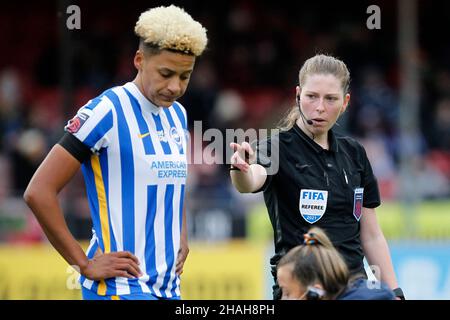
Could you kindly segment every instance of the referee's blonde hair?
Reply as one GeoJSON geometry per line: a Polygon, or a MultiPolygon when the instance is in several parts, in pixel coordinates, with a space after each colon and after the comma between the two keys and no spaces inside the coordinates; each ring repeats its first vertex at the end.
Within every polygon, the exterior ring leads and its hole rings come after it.
{"type": "Polygon", "coordinates": [[[183,9],[173,5],[166,7],[162,6],[150,9],[142,13],[137,22],[134,30],[137,36],[146,44],[157,48],[161,50],[167,49],[197,56],[202,54],[207,44],[206,29],[200,23],[196,21],[187,13],[183,9]]]}
{"type": "Polygon", "coordinates": [[[333,299],[345,290],[350,278],[348,267],[323,230],[317,227],[312,227],[304,237],[304,244],[295,247],[280,259],[277,268],[289,264],[293,265],[293,278],[298,280],[301,285],[305,287],[319,283],[321,284],[326,293],[325,299],[333,299]]]}
{"type": "MultiPolygon", "coordinates": [[[[348,93],[350,82],[350,73],[345,63],[342,61],[332,56],[324,54],[318,54],[305,61],[299,72],[299,86],[303,87],[308,76],[319,74],[326,75],[330,74],[335,76],[339,80],[341,81],[341,85],[344,95],[348,93]]],[[[278,126],[282,131],[286,131],[292,128],[297,120],[301,117],[297,104],[289,110],[287,115],[281,120],[278,126]]]]}

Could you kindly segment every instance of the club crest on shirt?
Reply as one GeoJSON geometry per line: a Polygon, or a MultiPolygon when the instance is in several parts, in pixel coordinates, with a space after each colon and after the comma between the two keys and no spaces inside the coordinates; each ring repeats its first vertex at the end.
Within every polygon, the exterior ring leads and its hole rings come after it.
{"type": "Polygon", "coordinates": [[[181,136],[180,136],[176,127],[171,127],[170,130],[170,136],[172,139],[177,145],[181,146],[182,143],[181,136]]]}
{"type": "Polygon", "coordinates": [[[67,125],[65,126],[65,130],[73,134],[79,131],[79,130],[92,114],[92,110],[87,109],[79,111],[75,117],[68,121],[67,125]]]}
{"type": "Polygon", "coordinates": [[[320,190],[306,189],[302,189],[300,192],[299,209],[300,213],[304,220],[311,224],[317,222],[324,214],[326,210],[327,205],[328,191],[320,190]]]}

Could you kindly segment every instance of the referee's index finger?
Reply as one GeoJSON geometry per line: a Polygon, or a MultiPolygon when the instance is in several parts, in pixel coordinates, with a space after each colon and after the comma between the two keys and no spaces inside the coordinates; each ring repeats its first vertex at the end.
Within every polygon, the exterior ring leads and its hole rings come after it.
{"type": "Polygon", "coordinates": [[[241,146],[242,146],[243,149],[249,153],[249,155],[253,155],[254,152],[250,144],[249,143],[244,141],[241,146]]]}
{"type": "Polygon", "coordinates": [[[234,151],[240,151],[242,148],[238,143],[232,142],[231,141],[230,146],[234,151]]]}

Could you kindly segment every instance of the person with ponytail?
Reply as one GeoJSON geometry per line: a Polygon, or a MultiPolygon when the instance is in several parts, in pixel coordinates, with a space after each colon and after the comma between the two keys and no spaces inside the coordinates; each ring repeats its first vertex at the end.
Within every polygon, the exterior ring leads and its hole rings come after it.
{"type": "Polygon", "coordinates": [[[346,264],[323,230],[317,227],[313,227],[304,236],[304,243],[292,249],[284,256],[280,260],[277,267],[277,276],[282,295],[281,299],[288,300],[393,300],[395,297],[392,291],[383,283],[377,281],[373,282],[357,276],[351,276],[346,264]]]}
{"type": "Polygon", "coordinates": [[[278,300],[281,295],[276,279],[276,267],[281,257],[294,247],[303,243],[303,236],[311,226],[318,226],[325,230],[330,238],[331,242],[342,256],[351,275],[361,274],[366,278],[363,260],[367,259],[368,264],[380,270],[380,279],[396,292],[398,298],[404,298],[401,290],[398,286],[387,242],[378,223],[375,210],[381,203],[377,181],[363,146],[354,139],[337,133],[333,128],[340,117],[348,107],[350,99],[350,73],[344,62],[330,55],[318,54],[305,61],[299,72],[298,82],[293,91],[294,105],[288,114],[281,122],[278,133],[267,139],[258,141],[255,149],[247,142],[229,144],[234,151],[230,159],[230,175],[233,186],[241,193],[250,193],[263,192],[265,202],[274,233],[275,254],[270,261],[275,283],[273,287],[273,297],[278,300]]]}

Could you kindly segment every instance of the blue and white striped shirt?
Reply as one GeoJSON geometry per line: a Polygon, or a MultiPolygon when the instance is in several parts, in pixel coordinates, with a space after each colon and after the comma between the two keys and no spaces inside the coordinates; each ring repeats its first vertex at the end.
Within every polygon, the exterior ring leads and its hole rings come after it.
{"type": "Polygon", "coordinates": [[[87,251],[88,258],[92,258],[99,247],[104,253],[128,250],[138,257],[143,275],[139,279],[113,278],[103,281],[92,281],[82,276],[80,280],[82,285],[100,295],[121,295],[137,293],[150,293],[161,298],[176,298],[180,297],[179,278],[175,272],[175,264],[180,244],[180,236],[182,224],[182,212],[187,172],[187,119],[184,107],[176,102],[169,108],[157,107],[144,97],[135,84],[129,82],[122,86],[112,88],[90,101],[78,111],[77,115],[65,128],[94,152],[90,159],[82,164],[82,171],[84,176],[93,224],[93,236],[87,251]]]}

